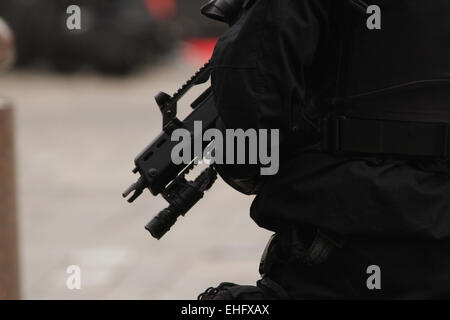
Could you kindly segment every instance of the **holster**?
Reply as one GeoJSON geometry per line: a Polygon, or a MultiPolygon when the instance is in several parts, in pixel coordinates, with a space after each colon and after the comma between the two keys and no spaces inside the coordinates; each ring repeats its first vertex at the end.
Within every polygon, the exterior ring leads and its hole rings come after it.
{"type": "Polygon", "coordinates": [[[263,253],[260,263],[259,272],[263,277],[270,276],[270,271],[279,263],[300,263],[313,266],[326,262],[335,251],[342,248],[346,240],[342,237],[329,231],[317,229],[310,229],[311,235],[304,236],[300,234],[301,231],[297,228],[290,228],[281,232],[274,234],[270,239],[263,253]]]}

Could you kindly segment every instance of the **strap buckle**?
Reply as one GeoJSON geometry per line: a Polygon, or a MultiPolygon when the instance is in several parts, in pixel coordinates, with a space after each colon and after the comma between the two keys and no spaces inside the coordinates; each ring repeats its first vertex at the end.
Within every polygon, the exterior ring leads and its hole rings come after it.
{"type": "Polygon", "coordinates": [[[342,154],[343,152],[341,145],[341,131],[342,123],[346,120],[346,116],[336,116],[332,117],[324,118],[321,122],[321,126],[322,135],[321,146],[322,150],[324,150],[333,154],[342,154]]]}

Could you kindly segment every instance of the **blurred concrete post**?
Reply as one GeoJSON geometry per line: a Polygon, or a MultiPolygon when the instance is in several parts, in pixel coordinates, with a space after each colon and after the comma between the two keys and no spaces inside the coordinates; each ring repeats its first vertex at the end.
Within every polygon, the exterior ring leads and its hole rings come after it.
{"type": "Polygon", "coordinates": [[[11,105],[0,97],[0,300],[9,299],[19,299],[19,273],[18,254],[17,231],[16,202],[15,195],[13,132],[13,113],[11,105]]]}

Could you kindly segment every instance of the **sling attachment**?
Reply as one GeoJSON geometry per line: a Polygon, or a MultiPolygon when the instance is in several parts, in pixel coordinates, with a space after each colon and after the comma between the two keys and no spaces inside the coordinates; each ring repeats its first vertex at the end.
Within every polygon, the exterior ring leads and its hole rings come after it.
{"type": "Polygon", "coordinates": [[[341,116],[333,116],[323,120],[321,124],[322,139],[321,144],[321,150],[336,155],[353,156],[374,156],[413,159],[434,160],[450,160],[450,123],[423,122],[416,122],[385,120],[350,118],[341,116]]]}

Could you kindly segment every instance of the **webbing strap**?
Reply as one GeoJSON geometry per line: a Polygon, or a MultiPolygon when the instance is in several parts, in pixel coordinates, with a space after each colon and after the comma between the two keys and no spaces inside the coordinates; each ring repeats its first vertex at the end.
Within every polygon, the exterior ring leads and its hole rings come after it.
{"type": "Polygon", "coordinates": [[[400,121],[365,119],[360,119],[341,117],[334,117],[323,120],[321,126],[323,137],[321,145],[323,151],[329,152],[334,154],[349,155],[389,156],[407,158],[415,158],[439,160],[450,160],[450,124],[444,123],[410,122],[400,121]]]}

